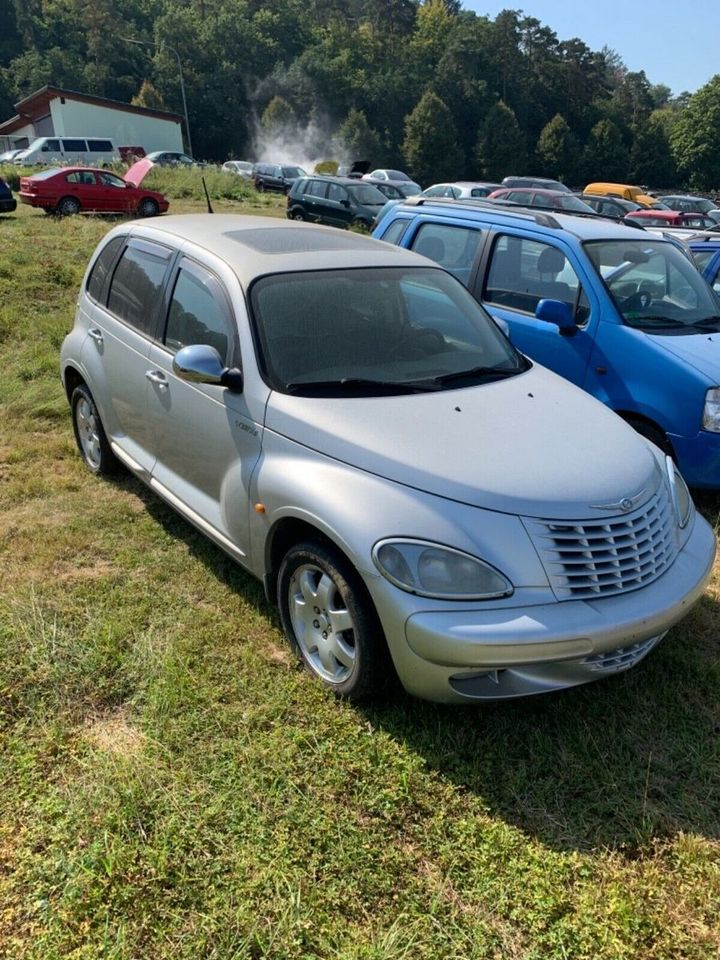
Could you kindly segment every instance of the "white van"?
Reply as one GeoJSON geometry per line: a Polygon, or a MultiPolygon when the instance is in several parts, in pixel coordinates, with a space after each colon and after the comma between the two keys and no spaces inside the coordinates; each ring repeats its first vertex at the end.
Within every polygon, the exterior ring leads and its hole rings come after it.
{"type": "Polygon", "coordinates": [[[98,166],[104,166],[120,161],[120,155],[113,141],[107,138],[63,137],[42,137],[33,141],[30,146],[17,155],[13,162],[18,165],[56,164],[98,166]]]}

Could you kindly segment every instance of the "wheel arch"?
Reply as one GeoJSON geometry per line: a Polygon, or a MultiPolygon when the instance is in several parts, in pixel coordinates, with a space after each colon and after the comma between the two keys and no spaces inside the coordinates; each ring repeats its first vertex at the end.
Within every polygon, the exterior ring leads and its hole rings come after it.
{"type": "Polygon", "coordinates": [[[637,425],[644,425],[650,430],[656,432],[664,437],[664,441],[668,449],[671,456],[675,459],[675,452],[671,441],[665,429],[656,421],[649,417],[635,411],[625,410],[615,410],[616,413],[630,426],[637,430],[637,425]]]}
{"type": "MultiPolygon", "coordinates": [[[[319,526],[306,519],[292,515],[279,518],[268,532],[265,543],[265,571],[263,582],[267,598],[274,603],[279,569],[283,558],[291,546],[304,540],[319,541],[339,551],[350,566],[356,569],[354,564],[343,544],[331,536],[319,526]]],[[[362,577],[358,575],[362,582],[362,577]]]]}
{"type": "Polygon", "coordinates": [[[72,365],[68,365],[63,371],[62,376],[64,389],[69,403],[76,387],[82,384],[87,386],[87,382],[85,378],[76,367],[72,365]]]}

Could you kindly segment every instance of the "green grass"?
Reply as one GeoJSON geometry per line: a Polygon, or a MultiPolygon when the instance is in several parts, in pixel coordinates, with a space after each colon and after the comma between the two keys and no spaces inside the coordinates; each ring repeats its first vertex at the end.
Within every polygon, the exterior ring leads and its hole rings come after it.
{"type": "MultiPolygon", "coordinates": [[[[0,956],[20,960],[310,960],[487,960],[707,960],[720,953],[720,688],[718,576],[699,605],[640,666],[625,675],[557,696],[472,708],[446,708],[404,698],[363,710],[333,700],[294,664],[259,586],[129,475],[111,483],[90,477],[74,449],[67,407],[58,378],[58,347],[72,323],[77,288],[88,256],[111,222],[81,217],[59,222],[26,208],[0,222],[0,759],[0,956]]],[[[226,200],[217,209],[283,214],[283,197],[248,205],[226,200]]],[[[706,495],[700,506],[717,526],[720,499],[706,495]]],[[[172,211],[202,210],[202,203],[179,201],[172,211]]]]}

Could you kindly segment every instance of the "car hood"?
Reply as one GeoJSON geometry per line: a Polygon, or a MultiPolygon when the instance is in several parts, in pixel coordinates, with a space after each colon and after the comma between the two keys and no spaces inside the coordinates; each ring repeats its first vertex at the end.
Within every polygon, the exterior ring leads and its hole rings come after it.
{"type": "Polygon", "coordinates": [[[708,331],[701,332],[695,331],[691,334],[683,335],[667,335],[647,334],[654,343],[692,366],[707,378],[711,385],[720,385],[720,333],[708,331]]]}
{"type": "Polygon", "coordinates": [[[132,165],[125,174],[123,179],[132,186],[138,188],[150,170],[156,164],[146,156],[132,165]]]}
{"type": "Polygon", "coordinates": [[[439,496],[483,508],[517,515],[563,519],[612,515],[596,505],[617,504],[646,490],[648,496],[657,488],[658,467],[649,445],[617,416],[581,390],[542,367],[537,367],[510,379],[462,389],[389,397],[311,398],[272,393],[266,411],[265,427],[331,458],[388,479],[439,496]]]}

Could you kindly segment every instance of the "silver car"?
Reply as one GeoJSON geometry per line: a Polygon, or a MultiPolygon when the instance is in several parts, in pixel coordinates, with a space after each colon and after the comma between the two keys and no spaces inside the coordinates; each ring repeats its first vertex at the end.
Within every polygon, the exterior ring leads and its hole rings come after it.
{"type": "Polygon", "coordinates": [[[642,659],[702,594],[715,555],[715,539],[671,461],[590,396],[520,355],[459,281],[421,256],[368,238],[327,228],[249,217],[195,215],[119,225],[99,244],[84,278],[74,325],[62,348],[62,376],[80,452],[91,471],[105,475],[124,465],[264,584],[269,597],[276,599],[287,639],[311,672],[338,695],[359,700],[382,691],[394,676],[415,696],[450,702],[505,698],[566,688],[627,669],[642,659]]]}

